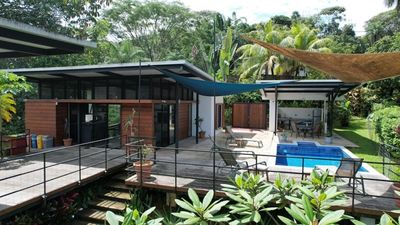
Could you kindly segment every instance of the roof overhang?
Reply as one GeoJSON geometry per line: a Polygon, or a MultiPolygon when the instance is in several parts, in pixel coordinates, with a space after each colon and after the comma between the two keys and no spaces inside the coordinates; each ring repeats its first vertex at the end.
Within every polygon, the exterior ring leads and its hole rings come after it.
{"type": "Polygon", "coordinates": [[[156,69],[158,68],[168,70],[181,76],[198,78],[210,81],[214,79],[208,74],[185,60],[181,60],[177,61],[146,62],[138,63],[109,64],[97,65],[72,66],[64,67],[53,67],[37,68],[17,69],[9,70],[9,71],[26,77],[32,80],[54,80],[54,81],[67,78],[70,79],[88,79],[105,78],[103,79],[112,78],[124,78],[141,75],[142,76],[163,76],[163,73],[156,69]]]}
{"type": "MultiPolygon", "coordinates": [[[[269,88],[265,88],[261,90],[263,100],[275,100],[275,95],[277,92],[277,100],[303,100],[320,101],[324,101],[328,99],[328,95],[333,94],[337,95],[339,97],[343,95],[354,88],[360,85],[359,83],[345,83],[339,80],[297,80],[297,81],[285,83],[277,87],[269,88]]],[[[256,83],[271,82],[268,80],[260,80],[256,83]]]]}
{"type": "Polygon", "coordinates": [[[0,18],[0,58],[8,58],[32,56],[65,54],[76,53],[80,53],[84,51],[85,47],[89,47],[93,48],[96,47],[96,43],[87,41],[79,40],[53,33],[25,24],[2,18],[0,18]]]}

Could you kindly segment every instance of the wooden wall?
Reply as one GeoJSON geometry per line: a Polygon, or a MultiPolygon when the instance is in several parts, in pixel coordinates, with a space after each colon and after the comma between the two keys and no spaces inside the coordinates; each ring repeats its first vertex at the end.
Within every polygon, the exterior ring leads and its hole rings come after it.
{"type": "Polygon", "coordinates": [[[187,104],[183,103],[179,105],[179,132],[178,136],[180,140],[185,138],[189,137],[189,126],[191,125],[188,123],[192,121],[189,121],[190,117],[190,111],[189,107],[191,107],[191,104],[187,104]]]}
{"type": "Polygon", "coordinates": [[[134,123],[135,123],[137,128],[141,128],[136,133],[137,136],[145,137],[149,137],[149,138],[154,136],[154,113],[153,104],[147,104],[143,103],[140,107],[139,104],[122,104],[121,107],[121,134],[123,138],[123,143],[125,143],[124,137],[128,136],[129,131],[124,128],[124,125],[128,118],[132,113],[132,108],[134,108],[136,112],[134,119],[134,123]],[[139,118],[139,110],[140,112],[140,121],[139,118]]]}
{"type": "Polygon", "coordinates": [[[265,103],[236,103],[233,105],[232,114],[232,126],[235,127],[247,128],[260,129],[266,129],[266,107],[265,103]]]}
{"type": "Polygon", "coordinates": [[[25,101],[25,127],[30,130],[32,134],[41,135],[50,135],[56,139],[54,139],[55,145],[62,145],[62,141],[64,134],[64,120],[67,115],[67,107],[65,104],[61,104],[57,105],[56,101],[25,101]]]}

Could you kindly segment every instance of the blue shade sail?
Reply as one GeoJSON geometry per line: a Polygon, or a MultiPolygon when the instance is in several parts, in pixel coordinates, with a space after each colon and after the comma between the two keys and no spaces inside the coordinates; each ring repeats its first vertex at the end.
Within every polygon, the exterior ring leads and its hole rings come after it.
{"type": "Polygon", "coordinates": [[[161,69],[154,67],[165,75],[173,79],[180,84],[192,90],[201,95],[206,96],[224,96],[243,93],[244,92],[248,92],[265,88],[276,87],[282,84],[295,82],[293,81],[276,81],[268,82],[260,84],[252,84],[230,83],[217,82],[209,81],[199,80],[181,76],[167,70],[161,69]]]}

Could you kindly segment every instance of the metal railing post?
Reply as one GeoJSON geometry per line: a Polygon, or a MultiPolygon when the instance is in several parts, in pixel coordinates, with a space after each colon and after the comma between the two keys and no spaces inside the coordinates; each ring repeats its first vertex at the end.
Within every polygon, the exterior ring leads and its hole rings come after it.
{"type": "Polygon", "coordinates": [[[258,157],[257,153],[255,158],[256,168],[256,176],[258,173],[258,157]]]}
{"type": "Polygon", "coordinates": [[[178,151],[176,149],[174,152],[174,190],[176,194],[177,192],[177,155],[178,151]]]}
{"type": "MultiPolygon", "coordinates": [[[[215,161],[216,161],[215,158],[215,149],[216,151],[215,147],[215,143],[214,141],[213,148],[213,190],[215,194],[216,184],[216,173],[215,166],[216,168],[215,161]]],[[[214,138],[215,140],[215,137],[214,138]]]]}
{"type": "Polygon", "coordinates": [[[304,157],[302,157],[302,180],[304,180],[304,164],[305,162],[304,157]]]}
{"type": "Polygon", "coordinates": [[[356,177],[356,170],[355,172],[356,166],[356,162],[353,162],[353,171],[352,180],[353,178],[352,183],[352,206],[351,213],[354,214],[355,200],[355,193],[356,177]]]}
{"type": "Polygon", "coordinates": [[[143,145],[140,145],[139,148],[139,157],[140,163],[139,161],[140,165],[140,187],[144,186],[143,185],[143,164],[142,166],[143,162],[143,145]]]}
{"type": "Polygon", "coordinates": [[[78,148],[78,155],[79,171],[79,184],[81,183],[82,177],[82,169],[81,154],[81,145],[79,145],[78,148]]]}
{"type": "Polygon", "coordinates": [[[106,146],[108,146],[106,143],[105,149],[105,153],[104,151],[105,155],[105,163],[104,161],[105,165],[105,169],[104,171],[106,174],[108,169],[108,165],[107,161],[108,163],[107,151],[108,147],[106,146]]]}
{"type": "Polygon", "coordinates": [[[46,194],[47,196],[46,184],[47,186],[46,180],[47,182],[46,167],[46,154],[44,151],[43,156],[43,196],[44,202],[47,197],[46,194]]]}

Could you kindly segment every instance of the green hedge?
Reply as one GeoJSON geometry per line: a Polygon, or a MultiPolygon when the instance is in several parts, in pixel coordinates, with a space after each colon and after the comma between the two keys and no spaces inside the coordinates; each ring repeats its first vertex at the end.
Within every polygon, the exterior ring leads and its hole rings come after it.
{"type": "Polygon", "coordinates": [[[400,148],[400,135],[396,132],[396,128],[400,125],[400,106],[392,106],[386,108],[375,110],[372,117],[375,127],[375,132],[378,137],[383,143],[394,146],[400,148]]]}

